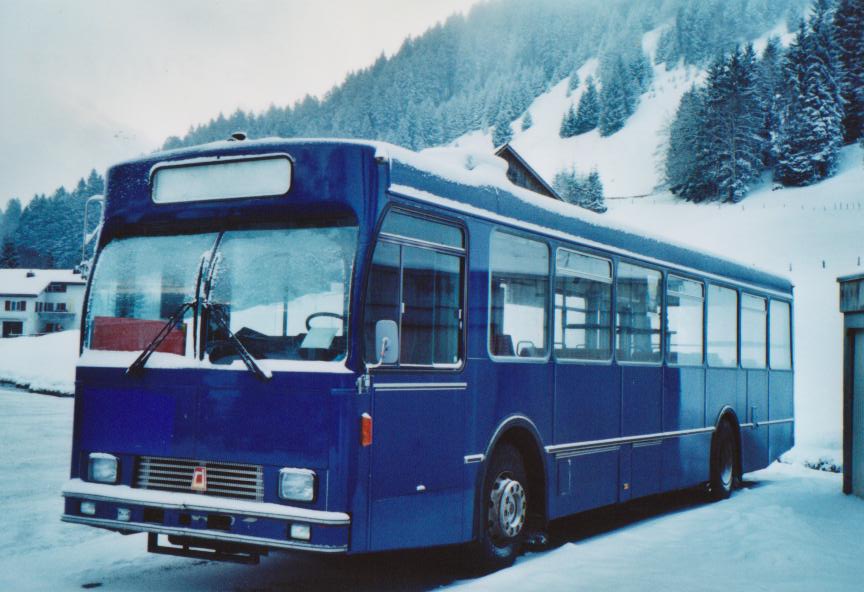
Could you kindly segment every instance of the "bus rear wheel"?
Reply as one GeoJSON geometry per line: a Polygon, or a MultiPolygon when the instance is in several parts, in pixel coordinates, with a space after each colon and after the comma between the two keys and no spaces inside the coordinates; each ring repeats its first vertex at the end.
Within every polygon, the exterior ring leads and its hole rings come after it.
{"type": "Polygon", "coordinates": [[[711,456],[711,467],[709,487],[709,493],[711,498],[716,501],[728,499],[736,485],[738,469],[738,448],[736,434],[728,421],[722,421],[719,425],[712,441],[711,456]]]}
{"type": "Polygon", "coordinates": [[[520,553],[524,544],[528,511],[527,476],[521,455],[516,448],[508,444],[504,444],[495,451],[487,471],[478,509],[481,529],[472,554],[475,566],[482,572],[488,572],[510,566],[520,553]]]}

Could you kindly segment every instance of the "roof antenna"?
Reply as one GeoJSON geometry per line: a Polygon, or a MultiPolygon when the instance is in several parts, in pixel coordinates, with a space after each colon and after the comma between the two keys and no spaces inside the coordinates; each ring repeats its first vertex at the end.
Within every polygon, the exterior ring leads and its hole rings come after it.
{"type": "Polygon", "coordinates": [[[247,139],[247,135],[245,132],[241,131],[237,131],[233,133],[232,133],[230,137],[229,136],[228,141],[244,141],[247,139]]]}

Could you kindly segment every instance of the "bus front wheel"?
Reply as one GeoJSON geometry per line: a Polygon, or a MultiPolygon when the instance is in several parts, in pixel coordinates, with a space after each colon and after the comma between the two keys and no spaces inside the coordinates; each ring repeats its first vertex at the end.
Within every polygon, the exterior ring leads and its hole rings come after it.
{"type": "Polygon", "coordinates": [[[735,486],[737,477],[737,438],[734,430],[728,421],[722,421],[719,425],[712,441],[711,456],[711,468],[709,490],[711,498],[718,501],[729,498],[735,486]]]}
{"type": "Polygon", "coordinates": [[[481,527],[473,555],[478,568],[484,572],[492,571],[510,566],[519,554],[524,543],[529,500],[526,489],[527,476],[522,457],[516,448],[508,444],[503,444],[495,452],[491,459],[486,475],[478,509],[481,527]]]}

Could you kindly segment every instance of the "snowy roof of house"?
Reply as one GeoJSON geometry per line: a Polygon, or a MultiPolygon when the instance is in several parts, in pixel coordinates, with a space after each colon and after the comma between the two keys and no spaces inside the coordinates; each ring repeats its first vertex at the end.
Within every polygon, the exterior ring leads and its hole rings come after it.
{"type": "Polygon", "coordinates": [[[505,155],[509,155],[519,163],[534,180],[539,185],[544,188],[550,197],[563,201],[563,199],[553,187],[547,183],[539,173],[532,167],[528,163],[509,143],[505,143],[494,151],[495,156],[507,159],[505,155]]]}
{"type": "Polygon", "coordinates": [[[37,296],[42,293],[49,284],[56,283],[82,285],[86,283],[82,276],[72,270],[62,269],[24,269],[0,269],[0,296],[37,296]]]}

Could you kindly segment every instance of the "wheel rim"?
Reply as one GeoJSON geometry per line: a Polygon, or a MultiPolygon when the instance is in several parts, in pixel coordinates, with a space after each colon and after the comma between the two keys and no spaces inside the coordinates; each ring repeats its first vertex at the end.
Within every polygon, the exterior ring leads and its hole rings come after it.
{"type": "Polygon", "coordinates": [[[732,486],[734,462],[733,461],[732,443],[727,439],[721,447],[720,454],[720,465],[721,469],[720,474],[721,483],[724,489],[730,490],[732,486]]]}
{"type": "Polygon", "coordinates": [[[503,473],[496,478],[491,491],[488,519],[492,540],[497,543],[518,537],[524,527],[527,509],[526,494],[522,485],[509,474],[503,473]]]}

